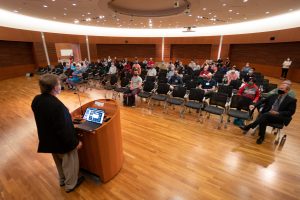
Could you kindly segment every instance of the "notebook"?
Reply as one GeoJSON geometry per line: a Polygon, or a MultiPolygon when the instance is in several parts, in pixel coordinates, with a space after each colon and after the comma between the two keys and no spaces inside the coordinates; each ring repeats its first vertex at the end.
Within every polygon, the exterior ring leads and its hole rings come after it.
{"type": "Polygon", "coordinates": [[[105,113],[103,110],[95,108],[87,108],[84,115],[83,119],[87,120],[86,121],[82,123],[77,125],[77,128],[85,131],[89,131],[89,132],[93,131],[98,128],[102,125],[105,113]]]}

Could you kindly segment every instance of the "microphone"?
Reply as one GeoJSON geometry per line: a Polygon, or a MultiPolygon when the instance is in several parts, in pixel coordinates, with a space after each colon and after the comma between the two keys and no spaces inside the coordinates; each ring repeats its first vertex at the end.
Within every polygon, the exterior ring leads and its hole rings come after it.
{"type": "Polygon", "coordinates": [[[82,106],[82,105],[79,93],[76,91],[75,90],[74,94],[77,94],[80,106],[81,114],[82,119],[84,115],[83,111],[82,106]]]}

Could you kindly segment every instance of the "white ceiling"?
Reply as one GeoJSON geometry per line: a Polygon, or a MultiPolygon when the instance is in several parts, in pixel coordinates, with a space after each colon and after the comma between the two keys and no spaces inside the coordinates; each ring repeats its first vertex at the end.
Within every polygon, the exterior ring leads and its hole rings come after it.
{"type": "MultiPolygon", "coordinates": [[[[191,4],[191,14],[186,14],[182,13],[174,16],[164,17],[151,17],[152,28],[177,28],[189,26],[194,26],[201,27],[205,26],[224,25],[234,23],[245,22],[287,13],[300,9],[300,0],[250,0],[243,2],[245,0],[189,0],[191,4]]],[[[111,0],[22,0],[0,0],[0,8],[8,11],[15,12],[24,15],[61,22],[70,23],[74,23],[74,20],[78,20],[81,25],[86,25],[106,27],[125,28],[149,28],[149,18],[143,17],[132,17],[116,13],[108,8],[107,3],[111,0]],[[100,16],[105,16],[101,19],[92,19],[100,16]],[[90,17],[92,21],[83,21],[90,17]]],[[[114,4],[130,9],[141,11],[172,9],[175,0],[115,0],[114,4]]],[[[181,5],[183,0],[179,0],[181,5]]]]}

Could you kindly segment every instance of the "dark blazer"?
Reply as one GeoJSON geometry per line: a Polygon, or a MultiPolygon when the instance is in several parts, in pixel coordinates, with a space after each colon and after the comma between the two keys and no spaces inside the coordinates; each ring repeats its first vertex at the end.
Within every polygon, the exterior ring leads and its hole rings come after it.
{"type": "MultiPolygon", "coordinates": [[[[293,98],[288,95],[287,95],[281,103],[278,112],[279,112],[279,116],[283,121],[286,126],[289,124],[292,119],[292,115],[294,115],[296,108],[297,99],[293,98]]],[[[278,94],[274,94],[272,95],[271,95],[265,99],[263,99],[256,103],[255,107],[257,107],[261,105],[263,105],[262,113],[268,112],[271,110],[272,106],[278,97],[278,94]]]]}
{"type": "Polygon", "coordinates": [[[48,94],[37,95],[33,100],[31,106],[34,113],[35,118],[38,132],[39,142],[38,148],[38,152],[47,153],[66,153],[74,149],[78,145],[79,141],[77,138],[74,126],[69,111],[59,99],[52,95],[48,94]]]}

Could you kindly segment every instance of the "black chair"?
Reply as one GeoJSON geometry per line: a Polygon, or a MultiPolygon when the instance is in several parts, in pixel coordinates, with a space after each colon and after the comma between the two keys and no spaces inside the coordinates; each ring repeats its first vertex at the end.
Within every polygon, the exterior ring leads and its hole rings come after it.
{"type": "Polygon", "coordinates": [[[267,93],[277,88],[279,86],[277,84],[269,83],[267,88],[265,92],[267,93]]]}
{"type": "MultiPolygon", "coordinates": [[[[188,97],[188,101],[184,103],[184,106],[181,112],[181,117],[184,118],[184,115],[186,108],[192,109],[196,109],[198,112],[198,121],[200,121],[200,118],[202,110],[204,106],[203,100],[204,98],[205,91],[200,89],[192,88],[189,93],[188,97]]],[[[202,121],[203,123],[203,120],[202,121]]]]}
{"type": "Polygon", "coordinates": [[[241,87],[242,83],[242,81],[238,79],[236,80],[232,80],[229,85],[232,86],[233,89],[237,90],[241,87]]]}
{"type": "Polygon", "coordinates": [[[141,98],[147,99],[150,98],[153,92],[155,86],[155,82],[149,81],[146,78],[146,82],[145,80],[142,91],[137,95],[141,98]]]}
{"type": "Polygon", "coordinates": [[[116,84],[118,81],[118,79],[116,75],[111,75],[110,78],[108,86],[106,82],[106,84],[104,88],[104,89],[109,90],[114,90],[116,88],[116,84]]]}
{"type": "Polygon", "coordinates": [[[147,70],[143,69],[141,72],[140,76],[144,82],[145,79],[147,74],[147,70]]]}
{"type": "Polygon", "coordinates": [[[158,77],[158,83],[168,83],[168,78],[166,77],[158,77]]]}
{"type": "MultiPolygon", "coordinates": [[[[149,100],[148,105],[150,109],[150,107],[151,103],[150,103],[152,100],[159,101],[159,102],[163,101],[163,102],[167,100],[168,96],[168,93],[170,89],[170,85],[166,83],[159,83],[156,92],[155,90],[155,94],[153,94],[149,100]]],[[[152,103],[152,107],[153,109],[153,105],[152,103]]]]}
{"type": "Polygon", "coordinates": [[[194,79],[193,79],[189,81],[184,85],[187,89],[188,90],[190,90],[197,87],[197,81],[194,79]]]}
{"type": "Polygon", "coordinates": [[[187,89],[184,87],[180,86],[176,86],[176,88],[175,86],[172,92],[172,97],[170,97],[166,100],[165,104],[164,108],[165,106],[165,110],[167,113],[168,109],[168,106],[173,105],[182,106],[184,103],[185,99],[184,99],[187,89]]]}
{"type": "Polygon", "coordinates": [[[209,114],[207,117],[208,119],[210,116],[210,114],[211,114],[218,115],[220,116],[220,120],[218,124],[218,128],[221,128],[221,123],[223,123],[223,114],[224,114],[226,110],[226,106],[227,98],[228,98],[227,94],[219,93],[213,93],[209,101],[209,105],[208,105],[204,108],[204,112],[205,110],[207,114],[208,112],[209,114]]]}
{"type": "Polygon", "coordinates": [[[186,74],[184,76],[183,74],[182,80],[184,84],[185,84],[191,80],[191,76],[186,74]]]}
{"type": "Polygon", "coordinates": [[[156,80],[156,76],[146,76],[145,82],[146,81],[155,82],[156,80]]]}
{"type": "Polygon", "coordinates": [[[126,77],[122,77],[124,78],[121,78],[120,87],[116,87],[114,90],[115,92],[113,97],[114,97],[115,100],[116,98],[116,97],[120,96],[120,94],[124,93],[129,90],[128,86],[130,82],[130,79],[126,77]]]}
{"type": "Polygon", "coordinates": [[[218,87],[218,91],[216,92],[221,93],[227,94],[228,97],[231,97],[232,95],[233,87],[229,85],[219,85],[218,87]]]}
{"type": "Polygon", "coordinates": [[[274,143],[277,145],[278,144],[280,144],[280,146],[283,146],[285,143],[287,137],[286,133],[285,135],[281,137],[281,131],[284,127],[285,125],[282,123],[283,124],[279,123],[277,124],[268,124],[268,126],[271,126],[275,131],[274,133],[276,136],[274,143]]]}
{"type": "Polygon", "coordinates": [[[229,106],[227,110],[227,115],[228,117],[224,127],[227,128],[227,125],[230,120],[230,117],[233,117],[245,120],[250,120],[252,117],[252,112],[250,112],[249,107],[252,101],[251,99],[240,95],[234,95],[231,97],[231,101],[229,106]]]}
{"type": "Polygon", "coordinates": [[[166,77],[168,71],[166,70],[168,69],[160,69],[158,75],[158,77],[166,77]]]}
{"type": "Polygon", "coordinates": [[[223,83],[224,74],[219,72],[215,72],[217,73],[213,76],[213,78],[218,84],[219,85],[223,83]]]}

